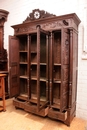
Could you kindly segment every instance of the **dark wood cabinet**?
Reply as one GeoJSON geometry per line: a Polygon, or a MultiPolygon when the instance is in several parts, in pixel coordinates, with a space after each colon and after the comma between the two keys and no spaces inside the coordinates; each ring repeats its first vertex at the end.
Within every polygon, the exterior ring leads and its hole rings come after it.
{"type": "Polygon", "coordinates": [[[25,21],[21,24],[12,26],[14,30],[14,36],[10,36],[9,49],[9,54],[10,76],[10,88],[12,96],[15,96],[15,100],[14,98],[13,103],[14,104],[16,108],[21,108],[28,112],[45,117],[46,116],[62,121],[69,126],[72,120],[75,115],[76,109],[76,97],[77,83],[78,51],[78,26],[80,22],[80,20],[75,13],[65,15],[61,16],[56,16],[47,12],[43,11],[44,10],[35,9],[29,15],[25,21]]]}
{"type": "Polygon", "coordinates": [[[6,74],[5,79],[5,94],[6,92],[5,96],[8,97],[9,96],[8,87],[8,62],[7,55],[7,51],[8,50],[4,49],[4,24],[7,20],[7,17],[9,12],[5,10],[0,9],[0,74],[6,74]]]}

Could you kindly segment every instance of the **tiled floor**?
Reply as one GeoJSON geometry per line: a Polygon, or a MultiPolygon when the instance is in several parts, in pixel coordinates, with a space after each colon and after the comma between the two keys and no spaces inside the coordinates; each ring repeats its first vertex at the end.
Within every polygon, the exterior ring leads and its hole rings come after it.
{"type": "MultiPolygon", "coordinates": [[[[70,127],[69,127],[62,123],[61,122],[52,120],[48,118],[44,118],[36,116],[32,114],[31,114],[19,109],[15,109],[15,108],[12,103],[12,99],[7,99],[6,102],[6,110],[7,108],[6,112],[0,112],[0,130],[87,130],[87,121],[80,119],[75,117],[72,122],[70,127]]],[[[1,105],[1,100],[0,103],[1,105]]]]}

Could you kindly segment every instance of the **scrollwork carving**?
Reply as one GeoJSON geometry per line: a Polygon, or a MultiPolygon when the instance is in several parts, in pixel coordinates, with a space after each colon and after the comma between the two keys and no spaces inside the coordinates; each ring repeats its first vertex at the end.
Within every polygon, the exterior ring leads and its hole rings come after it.
{"type": "Polygon", "coordinates": [[[43,19],[47,17],[52,17],[57,16],[52,14],[51,14],[43,10],[42,10],[37,9],[33,10],[25,20],[25,21],[22,22],[24,23],[37,19],[43,19]]]}
{"type": "Polygon", "coordinates": [[[62,22],[63,21],[59,21],[57,22],[47,23],[42,25],[42,28],[50,28],[48,29],[52,28],[55,28],[63,25],[62,22]]]}
{"type": "Polygon", "coordinates": [[[25,27],[17,28],[15,29],[15,33],[22,33],[35,30],[37,29],[33,26],[34,27],[25,27]]]}

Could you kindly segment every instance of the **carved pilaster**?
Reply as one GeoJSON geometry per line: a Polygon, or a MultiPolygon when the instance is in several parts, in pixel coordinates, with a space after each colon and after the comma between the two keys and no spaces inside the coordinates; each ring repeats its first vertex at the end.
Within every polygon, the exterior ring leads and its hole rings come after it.
{"type": "Polygon", "coordinates": [[[49,42],[48,44],[49,38],[47,34],[46,36],[46,65],[47,63],[46,68],[46,79],[47,77],[46,84],[46,97],[48,101],[49,97],[49,80],[48,82],[49,78],[49,72],[48,74],[49,68],[48,55],[48,46],[49,42]]]}
{"type": "Polygon", "coordinates": [[[72,100],[71,102],[72,98],[72,63],[73,49],[73,29],[70,29],[70,64],[69,77],[69,108],[71,108],[71,104],[72,100]]]}
{"type": "Polygon", "coordinates": [[[40,107],[40,26],[38,24],[37,29],[37,95],[38,93],[37,102],[37,111],[39,111],[40,107]]]}
{"type": "Polygon", "coordinates": [[[50,105],[52,105],[53,101],[52,95],[53,91],[52,93],[53,89],[53,40],[54,36],[52,32],[51,31],[50,42],[50,58],[49,56],[50,60],[50,73],[49,77],[50,77],[49,81],[50,89],[50,105]]]}

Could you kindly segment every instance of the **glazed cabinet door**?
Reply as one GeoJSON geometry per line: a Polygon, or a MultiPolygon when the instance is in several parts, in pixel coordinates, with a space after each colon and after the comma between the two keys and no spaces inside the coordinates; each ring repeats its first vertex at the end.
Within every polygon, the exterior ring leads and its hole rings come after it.
{"type": "Polygon", "coordinates": [[[57,30],[52,32],[51,34],[50,55],[51,59],[50,57],[50,66],[51,64],[50,73],[50,77],[49,75],[50,79],[50,106],[54,109],[56,109],[62,112],[63,110],[67,108],[68,104],[68,91],[69,87],[68,89],[69,83],[69,33],[67,29],[60,29],[62,30],[57,30]]]}
{"type": "Polygon", "coordinates": [[[19,41],[17,37],[13,36],[9,36],[9,77],[10,91],[10,97],[17,96],[19,93],[19,41]]]}
{"type": "Polygon", "coordinates": [[[47,105],[48,101],[48,32],[45,31],[40,28],[40,26],[37,26],[37,33],[35,34],[31,34],[30,37],[30,42],[31,46],[30,53],[30,57],[31,55],[30,60],[31,58],[30,66],[31,70],[30,75],[30,88],[29,92],[30,92],[29,100],[31,103],[32,105],[32,103],[36,104],[37,108],[37,111],[39,111],[44,107],[47,105]]]}

